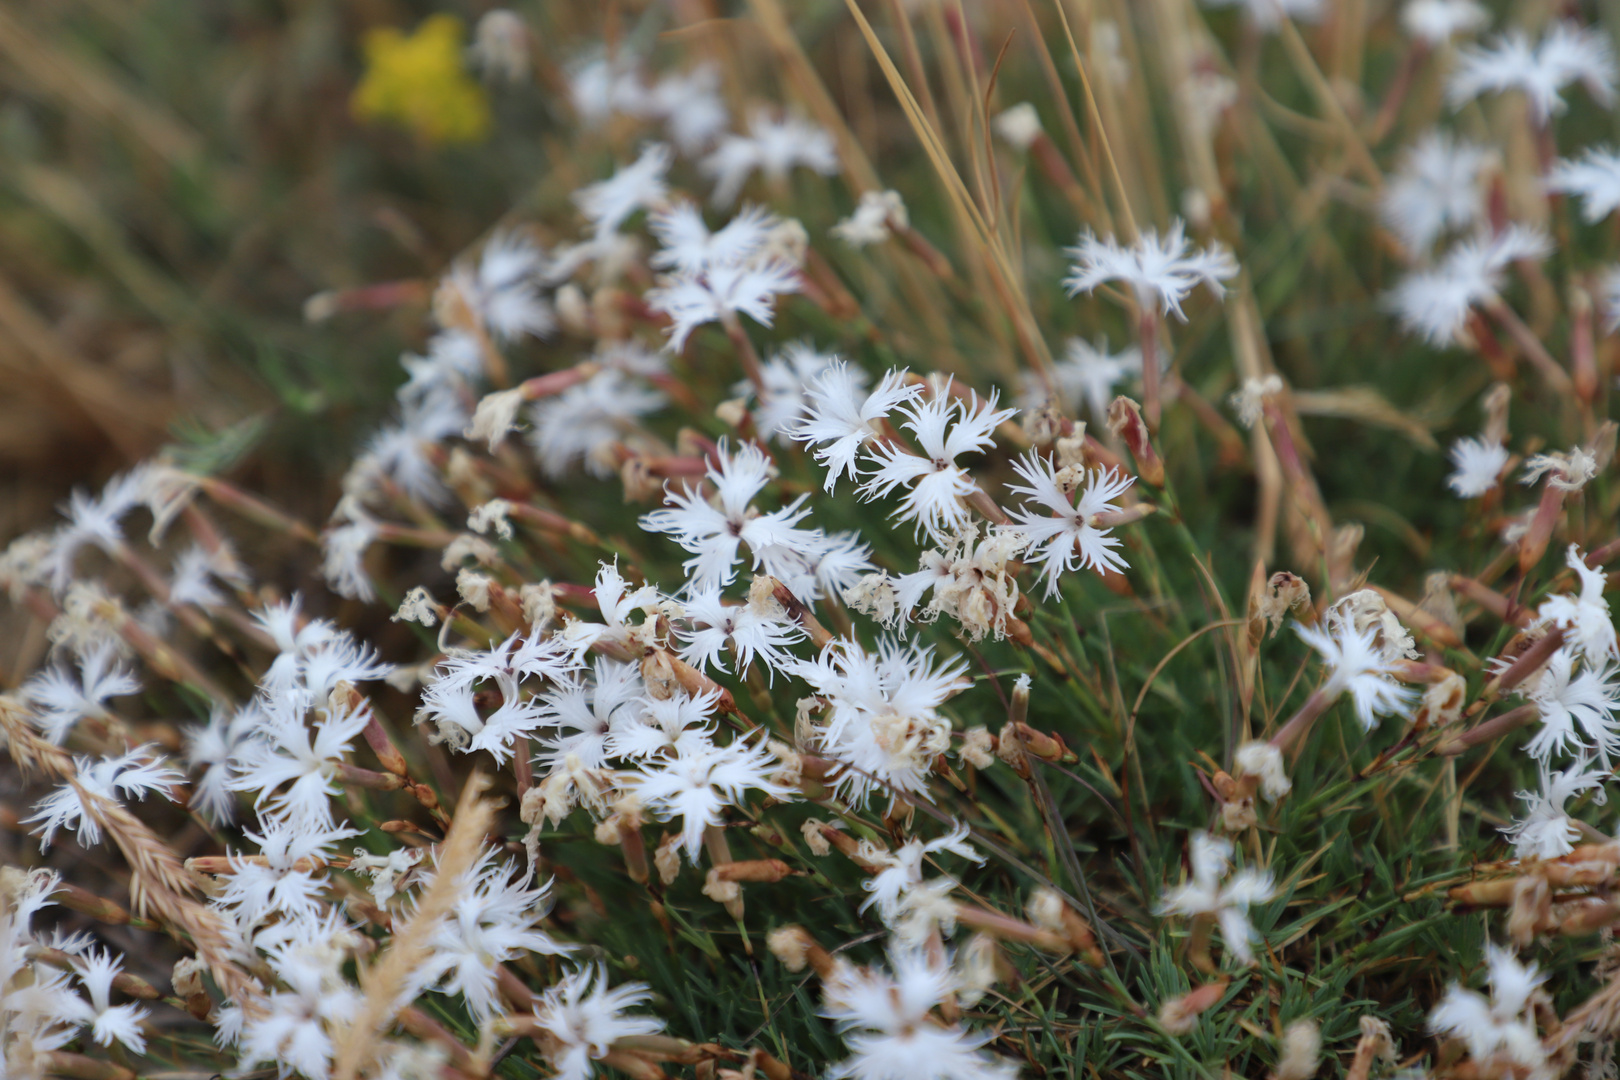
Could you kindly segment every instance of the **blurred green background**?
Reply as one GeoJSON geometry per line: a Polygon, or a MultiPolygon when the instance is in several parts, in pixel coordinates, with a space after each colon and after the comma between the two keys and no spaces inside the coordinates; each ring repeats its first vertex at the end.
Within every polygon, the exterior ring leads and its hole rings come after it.
{"type": "MultiPolygon", "coordinates": [[[[339,325],[306,323],[302,306],[313,293],[375,282],[436,276],[450,258],[516,205],[557,157],[551,138],[558,104],[538,85],[488,87],[496,135],[474,144],[434,144],[398,124],[357,122],[349,104],[362,73],[361,43],[370,27],[416,27],[438,4],[150,0],[14,0],[0,6],[0,538],[40,524],[74,483],[93,484],[167,443],[219,460],[261,445],[240,480],[289,502],[303,517],[320,521],[362,423],[387,407],[401,349],[419,345],[426,334],[425,305],[339,316],[339,325]]],[[[531,5],[521,12],[540,33],[554,32],[569,5],[531,5]]],[[[460,13],[470,25],[483,8],[468,4],[460,13]]]]}

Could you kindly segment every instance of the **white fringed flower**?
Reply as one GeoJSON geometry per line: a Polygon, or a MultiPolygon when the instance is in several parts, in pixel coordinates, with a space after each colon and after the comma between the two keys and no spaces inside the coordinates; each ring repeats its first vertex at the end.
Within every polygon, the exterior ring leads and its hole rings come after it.
{"type": "Polygon", "coordinates": [[[1560,92],[1579,81],[1598,103],[1606,107],[1614,103],[1616,68],[1613,50],[1603,29],[1581,27],[1570,21],[1557,21],[1545,33],[1538,44],[1532,45],[1527,35],[1517,27],[1498,36],[1488,45],[1460,50],[1456,68],[1451,72],[1446,85],[1447,97],[1455,110],[1485,93],[1498,93],[1516,89],[1523,93],[1537,122],[1544,125],[1567,108],[1560,92]]]}
{"type": "Polygon", "coordinates": [[[510,343],[526,335],[545,338],[555,329],[555,314],[539,291],[539,281],[547,270],[545,254],[533,241],[517,233],[497,233],[486,242],[476,266],[462,263],[453,268],[448,279],[484,327],[499,340],[510,343]]]}
{"type": "Polygon", "coordinates": [[[113,643],[105,642],[83,652],[78,658],[76,674],[61,666],[53,666],[30,678],[22,687],[22,696],[35,707],[35,723],[51,742],[61,745],[75,724],[84,717],[110,718],[106,703],[110,698],[140,693],[141,684],[129,670],[120,665],[118,651],[113,643]]]}
{"type": "Polygon", "coordinates": [[[1377,723],[1377,717],[1384,715],[1406,716],[1415,698],[1414,692],[1398,684],[1390,677],[1393,667],[1377,644],[1374,630],[1358,630],[1349,620],[1333,619],[1327,628],[1306,626],[1297,623],[1293,626],[1301,638],[1318,652],[1329,671],[1329,678],[1320,690],[1330,701],[1346,691],[1351,695],[1357,717],[1369,732],[1377,723]]]}
{"type": "MultiPolygon", "coordinates": [[[[571,950],[537,926],[550,909],[550,881],[534,889],[524,887],[529,875],[511,860],[498,861],[499,849],[486,848],[458,880],[457,899],[449,916],[433,924],[432,945],[425,968],[414,976],[421,986],[432,986],[448,994],[462,996],[473,1016],[481,1022],[491,1017],[501,1006],[498,994],[498,966],[527,953],[558,956],[571,950]]],[[[431,886],[437,871],[421,870],[425,889],[431,886]]]]}
{"type": "Polygon", "coordinates": [[[1497,486],[1501,473],[1509,458],[1509,452],[1502,444],[1482,438],[1463,437],[1455,441],[1448,452],[1455,470],[1447,480],[1447,484],[1462,498],[1476,498],[1497,486]]]}
{"type": "Polygon", "coordinates": [[[49,846],[59,828],[74,828],[79,845],[88,848],[101,840],[101,813],[97,804],[99,799],[121,806],[123,797],[142,799],[154,792],[174,801],[169,788],[184,782],[185,777],[153,753],[154,747],[147,744],[122,755],[94,759],[75,757],[75,774],[38,802],[35,814],[26,820],[30,824],[38,822],[42,851],[49,846]]]}
{"type": "Polygon", "coordinates": [[[697,273],[714,266],[738,265],[749,261],[767,245],[773,228],[779,224],[779,219],[761,206],[746,205],[721,228],[711,231],[703,218],[701,207],[689,200],[682,199],[652,213],[647,227],[662,247],[647,260],[655,268],[697,273]]]}
{"type": "Polygon", "coordinates": [[[558,480],[580,465],[590,475],[601,479],[613,475],[613,447],[642,430],[641,419],[665,407],[667,397],[625,372],[608,368],[556,395],[534,402],[528,410],[529,430],[528,442],[547,475],[558,480]]]}
{"type": "Polygon", "coordinates": [[[1583,219],[1589,223],[1600,221],[1620,207],[1620,152],[1611,149],[1589,148],[1578,158],[1560,160],[1554,163],[1546,182],[1548,190],[1575,195],[1581,199],[1583,219]]]}
{"type": "Polygon", "coordinates": [[[667,507],[642,516],[641,523],[645,531],[667,534],[694,557],[683,564],[689,576],[688,588],[695,592],[728,585],[735,579],[741,548],[747,547],[755,568],[785,581],[796,576],[795,561],[804,558],[818,541],[819,532],[796,527],[810,512],[803,504],[808,496],[801,495],[781,509],[763,513],[751,504],[774,476],[774,466],[758,446],[745,442],[733,453],[723,442],[706,476],[713,489],[712,502],[700,488],[666,489],[667,507]]]}
{"type": "Polygon", "coordinates": [[[1570,799],[1589,791],[1597,791],[1596,802],[1603,802],[1602,785],[1608,773],[1594,771],[1590,758],[1582,758],[1564,770],[1554,771],[1543,761],[1539,768],[1539,790],[1520,790],[1515,795],[1526,804],[1524,814],[1501,830],[1514,844],[1516,855],[1520,858],[1550,859],[1570,853],[1581,834],[1567,815],[1566,805],[1570,799]]]}
{"type": "Polygon", "coordinates": [[[1008,490],[1033,500],[1013,512],[1014,528],[1028,538],[1028,552],[1041,567],[1048,598],[1057,595],[1059,574],[1089,567],[1101,574],[1125,571],[1127,563],[1115,550],[1122,542],[1096,523],[1097,515],[1120,510],[1114,501],[1130,488],[1133,479],[1112,469],[1055,468],[1051,460],[1031,451],[1013,463],[1014,471],[1027,483],[1009,486],[1008,490]]]}
{"type": "Polygon", "coordinates": [[[1426,259],[1435,241],[1448,232],[1469,231],[1482,221],[1485,211],[1484,171],[1497,155],[1489,148],[1457,137],[1446,130],[1436,128],[1422,134],[1403,154],[1398,168],[1390,177],[1379,198],[1379,213],[1414,258],[1426,259]]]}
{"type": "Polygon", "coordinates": [[[933,648],[886,637],[872,654],[850,639],[833,640],[813,661],[799,661],[794,670],[827,705],[825,714],[810,727],[819,752],[841,765],[835,781],[840,792],[852,802],[863,806],[874,791],[889,791],[892,800],[900,794],[922,794],[937,757],[949,747],[951,723],[937,711],[939,706],[967,686],[965,662],[958,658],[935,666],[933,648]]]}
{"type": "Polygon", "coordinates": [[[1259,782],[1259,791],[1266,799],[1274,802],[1288,794],[1292,789],[1292,784],[1286,774],[1281,750],[1268,742],[1255,741],[1243,744],[1234,755],[1234,768],[1239,775],[1256,777],[1259,782]]]}
{"type": "Polygon", "coordinates": [[[888,239],[893,230],[907,228],[908,220],[905,205],[899,191],[869,191],[864,193],[856,210],[850,217],[834,225],[829,231],[835,237],[854,247],[862,247],[880,243],[888,239]]]}
{"type": "Polygon", "coordinates": [[[943,391],[927,401],[906,405],[899,410],[909,418],[902,425],[913,433],[922,454],[913,454],[893,443],[880,443],[871,450],[872,471],[859,489],[863,498],[869,500],[889,494],[898,488],[906,488],[894,518],[915,523],[918,534],[925,532],[937,542],[965,529],[973,517],[963,501],[977,491],[976,481],[955,461],[960,456],[994,446],[993,430],[1016,413],[1017,409],[998,409],[995,391],[981,404],[975,393],[965,400],[943,391]]]}
{"type": "Polygon", "coordinates": [[[947,954],[930,959],[927,950],[895,948],[889,952],[890,972],[870,967],[841,969],[825,982],[823,1014],[837,1025],[852,1056],[827,1071],[830,1080],[1014,1080],[1018,1067],[982,1049],[991,1036],[971,1034],[958,1025],[944,1025],[930,1014],[937,1005],[954,1000],[959,985],[947,954]]]}
{"type": "Polygon", "coordinates": [[[1545,977],[1538,974],[1536,965],[1522,966],[1511,951],[1487,943],[1486,955],[1491,993],[1489,998],[1454,982],[1428,1019],[1432,1031],[1464,1041],[1476,1066],[1493,1074],[1539,1076],[1546,1065],[1546,1054],[1535,1027],[1533,1006],[1545,977]],[[1498,1071],[1492,1065],[1505,1066],[1498,1071]]]}
{"type": "MultiPolygon", "coordinates": [[[[807,342],[790,342],[760,366],[764,392],[757,393],[753,415],[755,424],[762,436],[782,444],[791,438],[804,420],[809,404],[810,387],[819,381],[839,359],[833,354],[821,352],[807,342]]],[[[744,397],[756,395],[754,384],[745,380],[734,387],[733,392],[744,397]]],[[[848,369],[861,389],[865,384],[865,374],[857,369],[848,369]]]]}
{"type": "Polygon", "coordinates": [[[1144,230],[1135,244],[1123,247],[1112,238],[1099,239],[1088,230],[1081,235],[1079,245],[1065,251],[1076,260],[1064,282],[1071,296],[1092,291],[1106,282],[1119,281],[1131,287],[1141,307],[1158,306],[1164,314],[1172,314],[1185,322],[1182,302],[1200,283],[1218,298],[1225,295],[1224,281],[1237,275],[1239,267],[1230,251],[1218,242],[1203,250],[1193,248],[1185,237],[1185,224],[1177,218],[1164,238],[1152,229],[1144,230]]]}
{"type": "Polygon", "coordinates": [[[1538,614],[1542,620],[1566,630],[1570,642],[1579,649],[1589,665],[1600,666],[1611,660],[1620,659],[1620,646],[1608,603],[1603,594],[1606,584],[1606,576],[1601,569],[1588,567],[1577,546],[1571,543],[1566,552],[1566,565],[1575,572],[1581,584],[1579,595],[1559,595],[1548,598],[1539,607],[1538,614]]]}
{"type": "Polygon", "coordinates": [[[1409,273],[1388,296],[1387,303],[1407,330],[1440,347],[1456,341],[1474,308],[1496,298],[1508,266],[1519,260],[1540,261],[1553,250],[1550,238],[1542,230],[1513,223],[1498,234],[1465,240],[1451,249],[1435,267],[1409,273]]]}
{"type": "Polygon", "coordinates": [[[1213,916],[1219,926],[1228,952],[1240,963],[1246,965],[1253,961],[1252,941],[1259,939],[1248,918],[1248,910],[1253,904],[1266,902],[1275,895],[1271,873],[1250,869],[1231,873],[1233,846],[1230,841],[1200,831],[1193,834],[1190,842],[1189,859],[1192,873],[1191,880],[1164,893],[1159,909],[1161,914],[1177,914],[1185,916],[1213,916]]]}
{"type": "Polygon", "coordinates": [[[330,797],[342,794],[342,787],[334,780],[334,765],[350,756],[352,740],[364,729],[371,717],[368,703],[356,708],[329,707],[311,729],[306,720],[313,698],[304,689],[294,689],[263,700],[261,737],[246,744],[236,763],[232,789],[255,793],[255,804],[300,822],[333,825],[330,797]]]}
{"type": "Polygon", "coordinates": [[[1490,14],[1474,0],[1409,0],[1401,12],[1402,27],[1412,37],[1432,48],[1442,45],[1459,36],[1476,32],[1489,24],[1490,14]]]}
{"type": "Polygon", "coordinates": [[[1620,708],[1620,687],[1614,683],[1615,668],[1606,661],[1595,667],[1588,665],[1576,674],[1577,654],[1566,646],[1556,651],[1533,684],[1524,688],[1525,696],[1538,707],[1542,727],[1524,750],[1539,761],[1546,762],[1552,753],[1589,752],[1595,755],[1601,767],[1607,771],[1616,757],[1620,757],[1620,725],[1615,714],[1620,708]]]}
{"type": "Polygon", "coordinates": [[[109,1003],[113,980],[122,972],[122,961],[105,949],[87,950],[74,958],[75,968],[81,984],[88,995],[93,1018],[91,1025],[92,1038],[105,1047],[116,1041],[135,1054],[143,1054],[147,1045],[140,1026],[147,1013],[142,1006],[130,1003],[114,1006],[109,1003]]]}
{"type": "MultiPolygon", "coordinates": [[[[1062,406],[1077,416],[1083,405],[1095,423],[1105,423],[1109,406],[1122,383],[1139,378],[1142,372],[1142,357],[1139,347],[1131,346],[1116,354],[1109,351],[1105,338],[1093,343],[1079,338],[1071,338],[1065,344],[1063,357],[1053,365],[1053,376],[1062,406]]],[[[1020,403],[1027,409],[1035,408],[1046,402],[1046,391],[1036,379],[1028,378],[1020,403]]]]}
{"type": "Polygon", "coordinates": [[[712,200],[717,207],[731,205],[753,172],[761,172],[773,184],[784,183],[792,169],[804,167],[825,176],[835,175],[840,169],[836,146],[830,134],[818,126],[794,115],[777,116],[765,109],[756,108],[749,113],[747,135],[725,135],[712,153],[701,161],[699,169],[714,180],[715,187],[712,200]]]}
{"type": "Polygon", "coordinates": [[[567,974],[542,993],[532,1009],[537,1023],[552,1039],[541,1045],[559,1080],[584,1080],[593,1073],[592,1060],[605,1056],[617,1039],[656,1034],[663,1029],[663,1022],[656,1017],[626,1014],[628,1009],[644,1004],[652,995],[645,983],[631,982],[609,989],[606,969],[600,965],[595,968],[584,967],[567,974]]]}
{"type": "Polygon", "coordinates": [[[828,469],[823,487],[831,494],[840,476],[858,477],[856,459],[861,450],[880,433],[879,426],[893,410],[916,400],[924,391],[920,385],[905,383],[905,370],[889,370],[873,392],[865,393],[866,373],[842,360],[837,360],[806,387],[805,417],[790,433],[793,439],[815,446],[814,457],[828,469]]]}
{"type": "Polygon", "coordinates": [[[1317,22],[1325,11],[1325,0],[1202,0],[1205,7],[1240,7],[1259,30],[1267,32],[1275,31],[1285,19],[1301,22],[1317,22]]]}
{"type": "Polygon", "coordinates": [[[739,737],[724,748],[705,741],[685,746],[673,756],[664,758],[626,776],[625,784],[659,820],[681,819],[680,841],[689,861],[695,865],[705,828],[723,823],[722,810],[741,801],[748,790],[756,790],[772,798],[787,799],[791,791],[770,779],[777,767],[775,756],[760,743],[750,744],[739,737]]]}
{"type": "Polygon", "coordinates": [[[612,178],[585,186],[573,194],[573,200],[587,220],[591,222],[599,241],[618,231],[620,225],[638,210],[654,208],[662,204],[668,196],[668,187],[664,179],[673,158],[669,147],[660,143],[651,143],[644,148],[635,162],[616,171],[612,178]]]}
{"type": "Polygon", "coordinates": [[[968,827],[958,822],[947,834],[925,842],[916,838],[910,839],[893,851],[883,851],[867,843],[861,849],[862,858],[879,869],[873,876],[862,883],[862,887],[871,894],[859,909],[863,912],[875,906],[883,923],[893,930],[904,913],[904,902],[910,893],[924,884],[923,874],[925,857],[947,852],[977,864],[985,859],[967,842],[968,827]]]}
{"type": "Polygon", "coordinates": [[[768,328],[773,322],[775,302],[778,296],[798,292],[800,288],[799,272],[786,260],[773,258],[749,263],[713,265],[702,272],[681,272],[662,278],[658,287],[647,292],[644,298],[649,309],[666,314],[671,320],[667,350],[679,354],[690,334],[698,327],[710,322],[729,320],[742,313],[768,328]]]}

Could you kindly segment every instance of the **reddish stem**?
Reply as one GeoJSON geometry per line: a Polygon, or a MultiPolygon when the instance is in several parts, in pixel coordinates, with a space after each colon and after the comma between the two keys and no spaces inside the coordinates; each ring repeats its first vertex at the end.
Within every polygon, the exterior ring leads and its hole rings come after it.
{"type": "Polygon", "coordinates": [[[1333,701],[1320,687],[1311,694],[1289,721],[1273,735],[1269,742],[1280,751],[1287,751],[1293,743],[1302,739],[1312,723],[1333,701]]]}
{"type": "Polygon", "coordinates": [[[1142,362],[1144,409],[1145,416],[1150,433],[1158,433],[1162,412],[1159,368],[1157,350],[1157,315],[1150,305],[1142,305],[1139,311],[1138,328],[1142,362]]]}

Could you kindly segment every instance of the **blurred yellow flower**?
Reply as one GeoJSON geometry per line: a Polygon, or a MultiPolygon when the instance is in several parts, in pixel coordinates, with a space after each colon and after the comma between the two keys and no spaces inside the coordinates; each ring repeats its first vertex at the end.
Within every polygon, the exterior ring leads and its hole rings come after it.
{"type": "Polygon", "coordinates": [[[351,111],[358,120],[400,122],[421,138],[432,143],[475,142],[487,136],[491,123],[489,100],[483,87],[468,74],[463,63],[464,26],[459,18],[441,13],[424,20],[413,34],[408,36],[392,26],[368,30],[362,44],[367,71],[351,98],[351,111]]]}

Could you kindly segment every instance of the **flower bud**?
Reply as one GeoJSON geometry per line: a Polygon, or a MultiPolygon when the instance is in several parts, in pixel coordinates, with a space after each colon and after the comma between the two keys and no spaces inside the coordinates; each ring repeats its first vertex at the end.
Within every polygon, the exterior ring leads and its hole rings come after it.
{"type": "Polygon", "coordinates": [[[1228,984],[1225,978],[1194,989],[1185,995],[1167,1000],[1161,1007],[1158,1016],[1159,1021],[1168,1033],[1178,1036],[1188,1034],[1196,1028],[1198,1016],[1219,1002],[1228,984]]]}
{"type": "Polygon", "coordinates": [[[1309,1020],[1301,1020],[1290,1024],[1284,1032],[1281,1042],[1281,1051],[1271,1080],[1307,1080],[1315,1075],[1321,1065],[1321,1036],[1317,1024],[1309,1020]]]}
{"type": "Polygon", "coordinates": [[[802,972],[808,966],[824,979],[833,971],[833,957],[802,926],[788,925],[773,931],[767,936],[767,949],[792,973],[802,972]]]}
{"type": "Polygon", "coordinates": [[[1115,397],[1108,411],[1108,428],[1125,443],[1137,465],[1138,474],[1144,482],[1156,487],[1162,487],[1165,482],[1164,465],[1152,443],[1148,427],[1136,402],[1124,396],[1115,397]]]}
{"type": "Polygon", "coordinates": [[[656,700],[667,700],[680,688],[675,672],[672,658],[665,650],[657,650],[647,655],[642,661],[641,670],[643,679],[647,686],[648,695],[656,700]]]}

